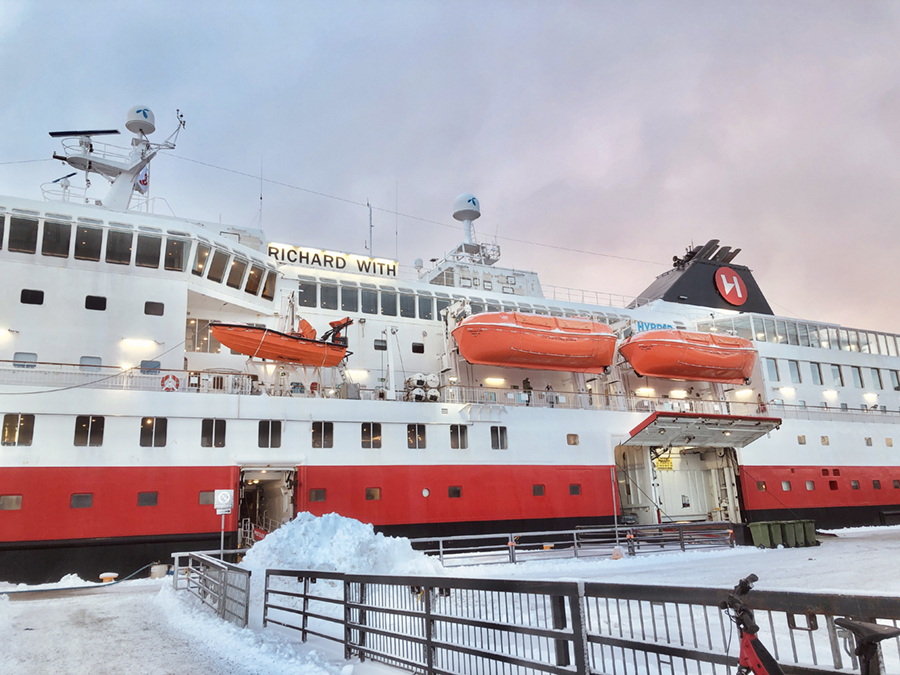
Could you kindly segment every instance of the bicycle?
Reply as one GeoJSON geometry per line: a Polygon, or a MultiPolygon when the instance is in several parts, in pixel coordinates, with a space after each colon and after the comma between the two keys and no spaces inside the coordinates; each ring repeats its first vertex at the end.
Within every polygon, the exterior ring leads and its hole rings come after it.
{"type": "MultiPolygon", "coordinates": [[[[745,602],[745,598],[759,578],[754,573],[745,578],[740,580],[733,590],[719,606],[737,627],[740,640],[739,666],[736,675],[784,675],[784,672],[757,636],[759,628],[755,621],[752,608],[745,602]]],[[[859,621],[848,618],[836,618],[834,623],[854,634],[857,646],[854,653],[859,657],[860,675],[878,675],[883,671],[878,656],[878,643],[886,639],[900,636],[900,628],[859,621]]]]}

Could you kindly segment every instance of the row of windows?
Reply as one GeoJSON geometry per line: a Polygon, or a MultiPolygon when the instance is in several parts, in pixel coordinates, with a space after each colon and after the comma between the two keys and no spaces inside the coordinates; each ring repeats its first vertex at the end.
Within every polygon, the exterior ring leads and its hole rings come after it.
{"type": "MultiPolygon", "coordinates": [[[[70,497],[70,508],[75,509],[93,508],[93,493],[72,493],[70,497]]],[[[23,501],[22,495],[0,495],[0,510],[21,510],[23,501]]],[[[158,505],[158,492],[138,492],[136,506],[141,507],[154,507],[158,505]]],[[[215,491],[199,491],[199,505],[213,505],[215,491]]]]}
{"type": "MultiPolygon", "coordinates": [[[[14,352],[12,366],[20,368],[36,368],[38,361],[38,357],[37,353],[29,352],[14,352]]],[[[94,356],[83,356],[79,359],[81,372],[100,372],[102,364],[102,358],[94,356]]],[[[141,374],[157,374],[160,372],[161,362],[157,360],[141,360],[140,365],[140,370],[141,374]]]]}
{"type": "MultiPolygon", "coordinates": [[[[332,448],[334,443],[334,422],[312,422],[312,448],[332,448]]],[[[361,423],[361,448],[382,448],[382,436],[381,423],[361,423]]],[[[426,449],[426,424],[407,424],[407,441],[409,449],[426,449]]],[[[450,425],[450,444],[452,449],[468,449],[468,427],[464,425],[450,425]]],[[[508,449],[507,430],[506,426],[490,426],[491,449],[508,449]]]]}
{"type": "MultiPolygon", "coordinates": [[[[856,366],[842,366],[838,364],[825,364],[826,372],[830,371],[831,383],[837,387],[845,387],[844,369],[849,369],[850,377],[854,387],[861,388],[868,386],[875,390],[884,390],[885,380],[880,369],[876,368],[863,368],[856,366]]],[[[804,382],[804,377],[801,371],[800,362],[788,359],[788,375],[791,383],[800,384],[804,382]]],[[[807,362],[811,383],[815,385],[824,385],[822,364],[815,362],[807,362]]],[[[781,377],[778,360],[771,358],[765,358],[768,379],[773,382],[779,382],[781,377]]],[[[886,370],[890,389],[900,392],[900,372],[893,370],[886,370]]]]}
{"type": "MultiPolygon", "coordinates": [[[[781,488],[783,492],[788,492],[792,491],[792,482],[784,479],[781,483],[781,488]]],[[[766,481],[757,481],[757,491],[764,492],[768,491],[767,485],[766,481]]],[[[806,480],[805,485],[807,491],[813,491],[817,488],[814,480],[806,480]]],[[[839,490],[839,483],[835,480],[828,480],[829,490],[839,490]]],[[[872,479],[872,489],[879,490],[882,488],[881,481],[877,479],[872,479]]],[[[851,490],[860,490],[860,482],[857,480],[851,480],[851,490]]],[[[900,480],[894,479],[892,482],[894,489],[900,489],[900,480]]],[[[840,475],[837,469],[835,475],[840,475]]]]}
{"type": "Polygon", "coordinates": [[[706,332],[715,332],[728,331],[746,339],[774,343],[895,356],[899,354],[897,336],[873,332],[778,319],[747,315],[698,323],[698,330],[706,332]]]}
{"type": "MultiPolygon", "coordinates": [[[[43,305],[45,295],[43,290],[33,289],[22,289],[20,296],[20,301],[22,304],[43,305]]],[[[105,311],[107,308],[107,298],[103,296],[86,295],[85,298],[85,309],[96,311],[105,311]]],[[[151,301],[144,302],[144,314],[154,316],[164,316],[164,303],[151,301]]]]}
{"type": "MultiPolygon", "coordinates": [[[[116,224],[125,229],[107,229],[78,224],[74,226],[70,223],[45,220],[41,229],[41,255],[64,258],[71,256],[78,260],[98,261],[102,259],[111,264],[129,265],[133,263],[139,267],[158,269],[161,262],[165,271],[184,272],[188,267],[192,243],[189,239],[131,232],[130,225],[116,224]]],[[[263,299],[274,300],[277,273],[262,266],[218,248],[198,242],[191,271],[195,275],[219,283],[225,282],[227,286],[237,289],[243,288],[249,295],[258,296],[261,289],[263,299]]],[[[18,216],[9,216],[8,250],[20,253],[35,254],[38,248],[39,220],[18,216]]],[[[0,213],[0,247],[3,239],[5,216],[0,213]]]]}
{"type": "MultiPolygon", "coordinates": [[[[309,490],[309,502],[326,502],[327,492],[325,488],[313,488],[309,490]]],[[[382,498],[382,489],[379,487],[367,487],[365,490],[365,498],[368,501],[379,500],[382,498]]],[[[462,486],[448,486],[448,499],[462,498],[462,486]]],[[[532,495],[536,497],[541,497],[546,496],[545,484],[533,484],[532,489],[532,495]]],[[[569,496],[580,496],[582,493],[581,484],[569,484],[569,496]]],[[[430,490],[424,488],[422,492],[424,497],[430,496],[430,490]]]]}
{"type": "MultiPolygon", "coordinates": [[[[829,436],[823,435],[819,437],[821,445],[826,446],[830,446],[830,441],[829,436]]],[[[799,445],[806,445],[807,443],[806,435],[798,435],[797,440],[799,445]]],[[[873,441],[872,437],[864,437],[864,444],[868,447],[873,447],[873,441]]],[[[885,437],[885,447],[893,447],[893,441],[891,437],[885,437]]],[[[839,471],[836,468],[835,471],[839,471]]]]}

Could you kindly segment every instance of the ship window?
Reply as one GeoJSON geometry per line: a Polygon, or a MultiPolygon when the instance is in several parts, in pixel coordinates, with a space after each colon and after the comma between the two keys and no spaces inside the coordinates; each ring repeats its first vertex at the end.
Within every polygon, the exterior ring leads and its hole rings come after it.
{"type": "Polygon", "coordinates": [[[418,299],[418,306],[419,318],[422,319],[430,320],[434,318],[433,313],[433,299],[429,297],[419,296],[418,299]]]}
{"type": "Polygon", "coordinates": [[[450,304],[450,300],[446,299],[436,298],[436,314],[439,318],[442,311],[448,308],[450,304]]]}
{"type": "Polygon", "coordinates": [[[36,220],[32,220],[18,217],[10,217],[10,226],[8,248],[11,251],[34,254],[36,249],[38,224],[36,220]]]}
{"type": "Polygon", "coordinates": [[[333,422],[313,422],[312,427],[312,448],[333,448],[333,422]]]}
{"type": "Polygon", "coordinates": [[[893,447],[893,442],[892,438],[886,438],[885,441],[886,447],[893,447]]]}
{"type": "Polygon", "coordinates": [[[161,362],[157,360],[142,360],[140,363],[140,368],[141,374],[150,375],[158,375],[160,371],[161,362]]]}
{"type": "Polygon", "coordinates": [[[890,381],[890,388],[896,391],[900,391],[900,373],[895,370],[889,371],[890,381]]]}
{"type": "Polygon", "coordinates": [[[757,490],[760,492],[765,492],[767,489],[766,482],[764,481],[757,481],[757,490]]]}
{"type": "Polygon", "coordinates": [[[322,284],[320,294],[320,307],[326,309],[338,309],[338,286],[322,284]]]}
{"type": "Polygon", "coordinates": [[[879,368],[871,368],[870,370],[872,385],[875,389],[882,390],[883,388],[883,383],[879,368]]]}
{"type": "Polygon", "coordinates": [[[227,286],[235,289],[239,289],[243,286],[244,275],[248,266],[248,261],[236,258],[232,261],[226,284],[227,286]]]}
{"type": "Polygon", "coordinates": [[[164,269],[171,271],[183,272],[187,268],[190,249],[190,242],[181,239],[167,238],[166,245],[164,263],[164,269]]]}
{"type": "Polygon", "coordinates": [[[450,444],[452,449],[468,449],[467,429],[466,425],[450,425],[450,444]]]}
{"type": "Polygon", "coordinates": [[[894,337],[892,336],[887,336],[888,355],[893,356],[897,356],[897,349],[894,337]]]}
{"type": "Polygon", "coordinates": [[[782,481],[781,486],[782,484],[782,490],[785,492],[791,491],[791,482],[789,481],[782,481]]]}
{"type": "Polygon", "coordinates": [[[158,502],[158,492],[138,492],[137,499],[137,507],[148,507],[157,506],[158,502]]]}
{"type": "Polygon", "coordinates": [[[215,491],[211,490],[204,491],[199,491],[199,505],[215,505],[215,491]]]}
{"type": "Polygon", "coordinates": [[[807,480],[809,481],[806,481],[806,487],[807,491],[814,491],[815,489],[815,482],[811,480],[807,480]]]}
{"type": "Polygon", "coordinates": [[[412,353],[416,353],[421,354],[425,352],[424,343],[420,343],[414,342],[412,345],[412,353]]]}
{"type": "Polygon", "coordinates": [[[252,265],[248,276],[245,288],[245,292],[246,292],[254,296],[258,295],[265,269],[255,265],[252,265]]]}
{"type": "Polygon", "coordinates": [[[854,384],[855,387],[860,388],[864,386],[860,367],[855,366],[851,366],[851,371],[854,384]]]}
{"type": "Polygon", "coordinates": [[[821,371],[821,367],[819,363],[811,362],[810,367],[812,379],[813,384],[818,385],[822,385],[823,383],[821,371]]]}
{"type": "Polygon", "coordinates": [[[95,296],[89,295],[85,297],[85,308],[89,310],[101,311],[105,311],[107,307],[107,298],[103,296],[95,296]]]}
{"type": "Polygon", "coordinates": [[[80,370],[83,372],[100,372],[102,361],[101,357],[91,356],[80,356],[80,370]]]}
{"type": "Polygon", "coordinates": [[[865,437],[865,445],[868,447],[872,446],[873,444],[872,438],[870,437],[865,437]]]}
{"type": "Polygon", "coordinates": [[[838,482],[835,480],[830,480],[829,483],[829,489],[833,491],[835,491],[839,489],[838,482]]]}
{"type": "Polygon", "coordinates": [[[809,346],[816,348],[820,347],[819,340],[819,335],[817,326],[807,324],[806,327],[808,331],[809,342],[809,346]]]}
{"type": "Polygon", "coordinates": [[[545,486],[542,484],[534,484],[532,489],[533,493],[533,496],[544,496],[545,490],[545,486]]]}
{"type": "Polygon", "coordinates": [[[787,336],[788,343],[791,345],[799,346],[799,338],[797,330],[797,324],[789,321],[790,322],[786,322],[787,336]]]}
{"type": "Polygon", "coordinates": [[[858,490],[860,486],[858,480],[851,480],[851,488],[854,490],[858,490]]]}
{"type": "Polygon", "coordinates": [[[844,382],[842,373],[840,365],[832,364],[831,367],[832,372],[833,384],[840,387],[844,386],[844,382]]]}
{"type": "Polygon", "coordinates": [[[42,305],[44,300],[44,293],[42,290],[28,289],[22,289],[20,296],[20,300],[22,304],[42,305]]]}
{"type": "Polygon", "coordinates": [[[137,238],[137,244],[135,260],[136,266],[146,267],[155,269],[159,267],[159,263],[162,241],[161,237],[148,235],[139,234],[137,238]]]}
{"type": "Polygon", "coordinates": [[[102,447],[105,422],[105,418],[101,416],[77,416],[76,420],[74,438],[74,445],[80,447],[102,447]]]}
{"type": "Polygon", "coordinates": [[[74,252],[74,258],[81,260],[99,261],[102,247],[102,230],[98,228],[79,226],[76,229],[76,238],[74,252]]]}
{"type": "Polygon", "coordinates": [[[140,447],[165,447],[167,442],[167,418],[163,417],[146,417],[141,420],[140,441],[140,447]]]}
{"type": "Polygon", "coordinates": [[[32,444],[34,425],[34,415],[28,414],[6,414],[4,417],[2,435],[0,439],[0,445],[5,446],[29,446],[32,444]]]}
{"type": "Polygon", "coordinates": [[[798,435],[797,438],[798,444],[802,445],[806,445],[806,436],[804,435],[798,435]]]}
{"type": "Polygon", "coordinates": [[[388,316],[397,316],[397,294],[392,292],[381,291],[381,314],[388,316]]]}
{"type": "Polygon", "coordinates": [[[798,326],[799,338],[800,346],[810,346],[810,343],[807,325],[801,322],[798,326]]]}
{"type": "Polygon", "coordinates": [[[361,423],[361,448],[367,448],[378,449],[382,447],[382,438],[381,423],[361,423]]]}
{"type": "Polygon", "coordinates": [[[72,494],[70,498],[70,508],[74,509],[87,508],[92,508],[92,493],[81,493],[79,494],[72,494]]]}
{"type": "Polygon", "coordinates": [[[387,350],[387,341],[382,339],[374,339],[374,350],[385,351],[387,350]]]}
{"type": "Polygon", "coordinates": [[[144,306],[144,311],[145,315],[158,316],[163,316],[164,312],[164,303],[159,302],[147,301],[144,306]]]}
{"type": "Polygon", "coordinates": [[[228,261],[230,256],[224,251],[216,249],[213,255],[212,260],[209,266],[209,271],[206,278],[216,283],[221,283],[225,276],[228,261]]]}
{"type": "Polygon", "coordinates": [[[208,418],[202,420],[201,433],[201,447],[224,447],[226,435],[226,421],[221,419],[212,419],[208,418]]]}
{"type": "Polygon", "coordinates": [[[36,368],[37,354],[30,352],[15,352],[13,359],[13,366],[19,368],[36,368]]]}
{"type": "Polygon", "coordinates": [[[766,358],[765,361],[766,361],[767,371],[769,380],[775,382],[779,381],[779,376],[778,367],[776,359],[770,358],[766,358]]]}
{"type": "Polygon", "coordinates": [[[566,438],[567,440],[567,444],[571,446],[575,446],[579,445],[579,438],[578,434],[567,434],[566,438]]]}
{"type": "Polygon", "coordinates": [[[316,489],[310,489],[309,494],[309,502],[324,502],[326,498],[326,490],[322,488],[316,489]]]}
{"type": "Polygon", "coordinates": [[[448,498],[461,498],[462,491],[461,486],[448,486],[448,498]]]}
{"type": "Polygon", "coordinates": [[[49,221],[45,221],[43,231],[41,255],[67,258],[69,254],[69,250],[72,226],[68,223],[61,223],[49,221]]]}
{"type": "Polygon", "coordinates": [[[361,311],[366,314],[377,314],[378,306],[378,302],[377,291],[373,290],[361,289],[361,311]]]}
{"type": "Polygon", "coordinates": [[[410,318],[416,318],[415,305],[415,296],[404,294],[399,295],[400,315],[401,317],[410,318]]]}
{"type": "Polygon", "coordinates": [[[838,330],[841,342],[841,349],[846,351],[850,351],[851,347],[849,339],[848,330],[846,329],[840,329],[838,330]]]}
{"type": "Polygon", "coordinates": [[[407,424],[408,442],[408,448],[415,449],[424,449],[426,446],[426,429],[424,424],[407,424]]]}
{"type": "Polygon", "coordinates": [[[820,437],[821,443],[822,444],[820,445],[827,446],[831,443],[829,441],[829,437],[825,435],[824,435],[820,437]]]}
{"type": "Polygon", "coordinates": [[[788,361],[791,380],[792,383],[797,384],[801,384],[801,378],[799,364],[797,361],[788,361]]]}
{"type": "Polygon", "coordinates": [[[368,501],[381,499],[381,488],[376,487],[372,488],[365,488],[365,499],[368,501]]]}
{"type": "Polygon", "coordinates": [[[460,278],[460,284],[459,284],[461,288],[471,288],[472,286],[472,280],[468,278],[460,278]]]}
{"type": "Polygon", "coordinates": [[[876,480],[871,481],[873,482],[873,489],[879,490],[881,489],[881,485],[880,480],[876,480]]]}
{"type": "MultiPolygon", "coordinates": [[[[0,510],[20,510],[22,503],[22,495],[0,495],[0,510]]],[[[0,223],[2,223],[2,219],[0,219],[0,223]]]]}
{"type": "Polygon", "coordinates": [[[341,310],[345,312],[357,312],[359,307],[358,298],[359,294],[358,289],[354,287],[342,286],[341,289],[341,310]]]}
{"type": "Polygon", "coordinates": [[[569,484],[569,492],[570,496],[577,496],[581,495],[581,484],[569,484]]]}
{"type": "Polygon", "coordinates": [[[298,285],[298,306],[303,307],[317,307],[317,284],[313,282],[306,282],[300,281],[298,285]]]}
{"type": "Polygon", "coordinates": [[[504,426],[491,426],[490,430],[491,436],[491,445],[492,449],[508,449],[507,436],[507,428],[504,426]]]}
{"type": "Polygon", "coordinates": [[[492,302],[488,301],[486,305],[486,308],[488,312],[500,312],[501,310],[501,306],[492,302]]]}
{"type": "Polygon", "coordinates": [[[194,259],[194,262],[192,270],[193,275],[202,277],[206,268],[206,265],[211,249],[208,245],[202,244],[198,244],[194,259]]]}
{"type": "Polygon", "coordinates": [[[282,425],[280,420],[260,420],[258,426],[258,446],[261,448],[281,448],[282,425]]]}
{"type": "Polygon", "coordinates": [[[893,480],[893,488],[896,489],[900,489],[900,480],[893,480]]]}
{"type": "Polygon", "coordinates": [[[128,265],[131,261],[132,242],[133,234],[129,232],[110,230],[107,237],[106,257],[105,259],[107,263],[128,265]]]}
{"type": "Polygon", "coordinates": [[[5,225],[5,217],[3,213],[0,213],[0,249],[2,249],[2,244],[5,225]]]}

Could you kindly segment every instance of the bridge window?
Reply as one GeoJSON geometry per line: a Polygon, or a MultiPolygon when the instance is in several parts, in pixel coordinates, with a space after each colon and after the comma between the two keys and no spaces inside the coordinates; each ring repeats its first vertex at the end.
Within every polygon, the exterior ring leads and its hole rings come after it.
{"type": "Polygon", "coordinates": [[[266,300],[270,301],[274,299],[277,279],[277,273],[271,270],[267,275],[262,293],[262,297],[266,300]]]}
{"type": "Polygon", "coordinates": [[[466,425],[450,425],[450,444],[452,449],[468,449],[467,429],[466,425]]]}
{"type": "Polygon", "coordinates": [[[107,263],[128,265],[131,261],[132,244],[133,234],[130,232],[115,230],[109,230],[107,238],[106,256],[105,259],[107,263]]]}
{"type": "Polygon", "coordinates": [[[378,310],[378,299],[376,290],[361,289],[361,312],[367,314],[377,314],[378,310]]]}
{"type": "Polygon", "coordinates": [[[338,286],[322,284],[320,291],[320,308],[329,309],[333,310],[338,308],[338,286]]]}
{"type": "Polygon", "coordinates": [[[138,235],[135,263],[138,266],[157,269],[159,266],[162,240],[161,237],[146,235],[138,235]]]}
{"type": "Polygon", "coordinates": [[[192,271],[193,275],[202,277],[206,268],[209,255],[211,250],[210,246],[203,244],[199,244],[196,251],[192,271]]]}
{"type": "Polygon", "coordinates": [[[374,487],[372,488],[365,488],[365,498],[367,501],[374,500],[381,500],[381,488],[374,487]]]}
{"type": "Polygon", "coordinates": [[[209,271],[207,275],[208,279],[216,283],[221,283],[225,276],[228,265],[227,265],[230,255],[224,251],[216,249],[209,267],[209,271]]]}
{"type": "Polygon", "coordinates": [[[492,449],[508,449],[507,438],[507,428],[504,426],[490,426],[491,440],[491,445],[492,449]]]}
{"type": "Polygon", "coordinates": [[[382,432],[380,423],[361,423],[361,448],[381,449],[382,445],[382,432]]]}
{"type": "Polygon", "coordinates": [[[433,301],[431,297],[419,296],[418,299],[418,306],[419,318],[422,319],[430,320],[434,318],[433,311],[433,301]]]}
{"type": "Polygon", "coordinates": [[[42,255],[49,256],[67,258],[69,254],[69,247],[70,243],[72,226],[68,223],[62,223],[49,221],[45,221],[43,230],[42,245],[42,255]]]}
{"type": "Polygon", "coordinates": [[[281,421],[277,420],[260,420],[258,427],[258,446],[261,448],[281,448],[281,440],[282,428],[281,421]]]}
{"type": "Polygon", "coordinates": [[[451,303],[450,299],[436,298],[435,302],[436,306],[436,316],[440,317],[441,312],[449,307],[451,303]]]}
{"type": "Polygon", "coordinates": [[[137,501],[137,507],[155,507],[158,503],[158,492],[138,492],[137,501]]]}
{"type": "Polygon", "coordinates": [[[229,287],[236,289],[240,289],[243,284],[244,277],[248,264],[246,260],[236,258],[232,261],[226,284],[229,287]]]}
{"type": "Polygon", "coordinates": [[[333,422],[313,422],[312,427],[312,448],[333,448],[333,422]]]}
{"type": "MultiPolygon", "coordinates": [[[[20,510],[22,503],[22,495],[0,495],[0,510],[20,510]]],[[[1,218],[0,222],[2,222],[1,218]]]]}
{"type": "Polygon", "coordinates": [[[25,304],[42,305],[44,301],[44,291],[33,289],[22,289],[20,296],[20,303],[25,304]]]}
{"type": "Polygon", "coordinates": [[[310,489],[309,494],[309,502],[324,502],[326,498],[326,490],[322,488],[316,489],[310,489]]]}
{"type": "Polygon", "coordinates": [[[105,423],[105,418],[101,416],[77,416],[76,420],[74,438],[74,445],[78,447],[100,447],[103,443],[103,439],[105,423]]]}
{"type": "Polygon", "coordinates": [[[36,250],[38,221],[14,216],[10,218],[10,226],[8,248],[11,251],[33,254],[36,250]]]}
{"type": "Polygon", "coordinates": [[[168,238],[166,242],[166,246],[164,262],[164,269],[171,271],[183,272],[187,268],[190,249],[190,242],[180,239],[168,238]]]}
{"type": "Polygon", "coordinates": [[[89,295],[85,297],[85,308],[89,310],[100,311],[105,311],[107,307],[107,298],[103,296],[95,296],[89,295]]]}
{"type": "Polygon", "coordinates": [[[397,316],[397,293],[381,290],[381,315],[392,316],[397,316]]]}
{"type": "Polygon", "coordinates": [[[399,296],[400,314],[401,317],[410,318],[416,318],[415,305],[415,296],[406,294],[402,294],[399,296]]]}
{"type": "Polygon", "coordinates": [[[357,287],[341,286],[341,310],[345,312],[357,312],[359,305],[359,293],[357,287]]]}
{"type": "Polygon", "coordinates": [[[225,447],[226,431],[226,420],[206,418],[202,420],[201,433],[201,447],[225,447]]]}
{"type": "Polygon", "coordinates": [[[408,438],[408,448],[413,449],[424,449],[426,446],[426,427],[422,424],[407,424],[408,438]]]}
{"type": "Polygon", "coordinates": [[[34,415],[28,414],[6,414],[4,417],[2,435],[0,438],[0,445],[5,446],[29,446],[32,444],[34,425],[34,415]]]}
{"type": "Polygon", "coordinates": [[[70,508],[74,509],[91,508],[93,495],[92,493],[81,493],[77,494],[72,494],[70,498],[70,508]]]}
{"type": "Polygon", "coordinates": [[[303,307],[317,307],[317,285],[315,282],[301,281],[298,284],[298,306],[303,307]]]}
{"type": "Polygon", "coordinates": [[[253,265],[250,270],[245,287],[245,292],[254,296],[258,295],[264,274],[265,270],[261,267],[253,265]]]}
{"type": "Polygon", "coordinates": [[[163,417],[146,417],[141,420],[140,441],[140,447],[165,447],[167,442],[167,418],[163,417]]]}
{"type": "Polygon", "coordinates": [[[164,312],[164,303],[159,302],[147,301],[144,306],[144,311],[145,315],[158,316],[163,316],[164,312]]]}
{"type": "Polygon", "coordinates": [[[81,226],[76,227],[76,237],[74,251],[74,258],[80,260],[99,261],[102,247],[102,230],[98,228],[81,226]]]}

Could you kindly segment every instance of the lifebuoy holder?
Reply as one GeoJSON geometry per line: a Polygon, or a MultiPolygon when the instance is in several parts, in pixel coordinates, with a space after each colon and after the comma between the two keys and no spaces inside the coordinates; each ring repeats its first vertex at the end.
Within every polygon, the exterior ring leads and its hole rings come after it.
{"type": "Polygon", "coordinates": [[[174,375],[170,374],[165,376],[161,380],[161,386],[164,391],[175,391],[179,389],[180,383],[179,379],[174,375]]]}

